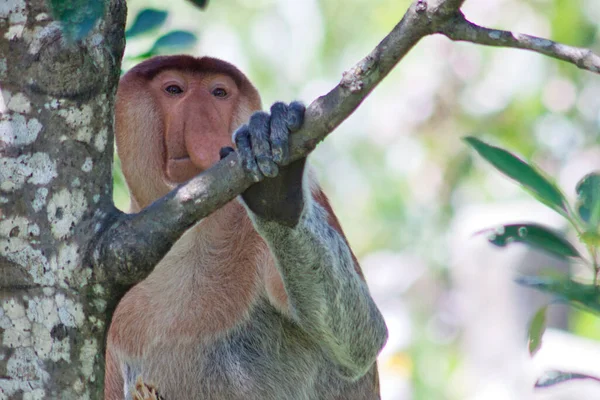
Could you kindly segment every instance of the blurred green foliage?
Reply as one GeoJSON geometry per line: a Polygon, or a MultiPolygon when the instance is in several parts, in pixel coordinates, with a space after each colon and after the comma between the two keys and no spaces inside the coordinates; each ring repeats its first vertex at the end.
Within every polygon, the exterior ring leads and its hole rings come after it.
{"type": "MultiPolygon", "coordinates": [[[[525,201],[538,208],[528,196],[484,164],[460,139],[468,134],[510,150],[535,163],[564,190],[566,199],[573,205],[576,183],[593,168],[600,168],[600,82],[597,77],[574,66],[525,51],[482,47],[466,43],[454,43],[443,37],[431,37],[421,41],[349,119],[312,154],[311,160],[344,228],[352,247],[364,265],[373,291],[377,291],[375,274],[371,280],[369,273],[382,265],[369,263],[371,255],[390,254],[418,262],[394,265],[400,289],[386,289],[378,300],[386,316],[406,310],[408,321],[402,328],[409,333],[405,342],[391,340],[381,362],[383,387],[406,381],[410,387],[393,398],[430,399],[461,399],[469,397],[460,384],[462,367],[468,362],[460,336],[461,317],[448,299],[463,296],[456,284],[457,233],[465,224],[465,218],[483,206],[493,209],[494,205],[525,201]]],[[[158,38],[174,31],[191,32],[198,41],[185,51],[190,54],[216,56],[233,63],[246,73],[259,89],[266,107],[274,101],[299,99],[308,103],[337,85],[343,71],[368,54],[402,17],[410,0],[250,0],[212,1],[202,12],[187,1],[128,0],[130,31],[139,12],[149,8],[167,13],[166,20],[154,24],[147,34],[128,38],[124,70],[130,68],[152,49],[158,38]]],[[[465,2],[464,14],[477,24],[551,38],[571,45],[600,50],[598,27],[600,5],[586,0],[522,0],[473,2],[465,2]]],[[[576,309],[570,315],[570,331],[598,340],[598,320],[576,309]]],[[[115,201],[120,208],[128,208],[127,192],[121,174],[115,170],[115,201]]],[[[491,225],[481,215],[471,234],[491,225]]],[[[472,235],[467,241],[485,240],[472,235]]]]}
{"type": "Polygon", "coordinates": [[[74,41],[84,39],[104,13],[105,7],[105,2],[96,0],[50,0],[49,5],[54,19],[60,22],[67,38],[74,41]]]}
{"type": "Polygon", "coordinates": [[[132,24],[125,33],[127,39],[130,39],[136,36],[149,33],[163,25],[168,15],[168,11],[151,9],[147,8],[140,11],[136,16],[132,24]]]}
{"type": "MultiPolygon", "coordinates": [[[[582,245],[587,251],[587,255],[581,255],[571,243],[559,233],[541,225],[522,223],[504,225],[491,230],[491,234],[488,238],[489,242],[500,247],[504,247],[511,243],[523,243],[542,250],[556,257],[577,259],[579,263],[587,266],[591,275],[586,282],[579,282],[580,278],[573,278],[569,275],[552,277],[544,276],[520,276],[516,281],[525,286],[549,293],[556,299],[600,316],[600,287],[597,282],[600,271],[600,260],[597,255],[600,248],[600,172],[589,173],[576,184],[577,201],[575,206],[567,202],[565,194],[533,166],[505,150],[485,143],[473,137],[468,137],[464,140],[488,162],[501,172],[517,182],[540,202],[559,213],[574,229],[582,245]]],[[[543,306],[533,317],[529,329],[529,351],[533,356],[541,346],[542,337],[545,329],[547,306],[543,306]]],[[[600,381],[600,379],[586,375],[555,371],[542,378],[536,383],[535,387],[547,387],[570,380],[579,379],[591,379],[600,381]]]]}

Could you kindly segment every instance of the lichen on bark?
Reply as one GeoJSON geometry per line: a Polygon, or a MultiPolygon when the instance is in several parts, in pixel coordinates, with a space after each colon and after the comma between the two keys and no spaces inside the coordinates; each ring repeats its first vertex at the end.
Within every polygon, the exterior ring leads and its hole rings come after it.
{"type": "Polygon", "coordinates": [[[112,209],[113,106],[124,43],[123,32],[126,12],[124,0],[109,0],[105,15],[82,41],[74,42],[65,38],[60,24],[51,19],[45,0],[15,0],[0,4],[0,351],[0,398],[61,399],[102,398],[104,333],[109,321],[114,295],[98,278],[87,260],[87,249],[103,213],[97,211],[103,208],[112,209]]]}

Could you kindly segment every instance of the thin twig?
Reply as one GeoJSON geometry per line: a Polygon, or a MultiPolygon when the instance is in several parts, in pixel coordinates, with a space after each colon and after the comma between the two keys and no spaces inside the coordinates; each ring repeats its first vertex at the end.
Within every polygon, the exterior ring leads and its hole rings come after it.
{"type": "Polygon", "coordinates": [[[516,48],[534,51],[550,57],[556,58],[573,64],[582,69],[596,73],[600,73],[600,57],[588,49],[575,47],[555,42],[551,40],[524,34],[501,30],[491,29],[479,26],[467,20],[461,13],[460,17],[448,22],[441,27],[440,33],[455,41],[462,41],[491,46],[516,48]]]}

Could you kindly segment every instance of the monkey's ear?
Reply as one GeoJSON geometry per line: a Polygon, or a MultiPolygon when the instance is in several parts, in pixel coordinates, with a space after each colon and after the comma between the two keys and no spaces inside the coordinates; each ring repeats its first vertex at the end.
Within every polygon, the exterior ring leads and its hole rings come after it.
{"type": "Polygon", "coordinates": [[[231,153],[236,151],[231,147],[229,146],[225,146],[227,147],[222,147],[219,152],[220,159],[222,159],[228,156],[231,153]]]}

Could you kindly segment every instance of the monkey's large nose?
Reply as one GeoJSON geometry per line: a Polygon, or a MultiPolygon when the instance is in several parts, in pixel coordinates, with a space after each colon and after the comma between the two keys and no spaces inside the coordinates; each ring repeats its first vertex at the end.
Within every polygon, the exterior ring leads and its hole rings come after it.
{"type": "Polygon", "coordinates": [[[226,146],[231,146],[231,142],[228,137],[220,134],[211,134],[207,137],[203,137],[202,140],[198,140],[198,137],[190,133],[189,136],[194,137],[186,141],[187,148],[191,161],[196,167],[202,171],[206,170],[220,160],[220,149],[226,146]]]}
{"type": "Polygon", "coordinates": [[[232,146],[230,136],[225,127],[203,121],[202,125],[198,124],[186,125],[186,130],[184,134],[185,138],[185,148],[190,159],[197,168],[203,171],[209,168],[220,160],[219,153],[221,148],[227,146],[232,146]]]}

